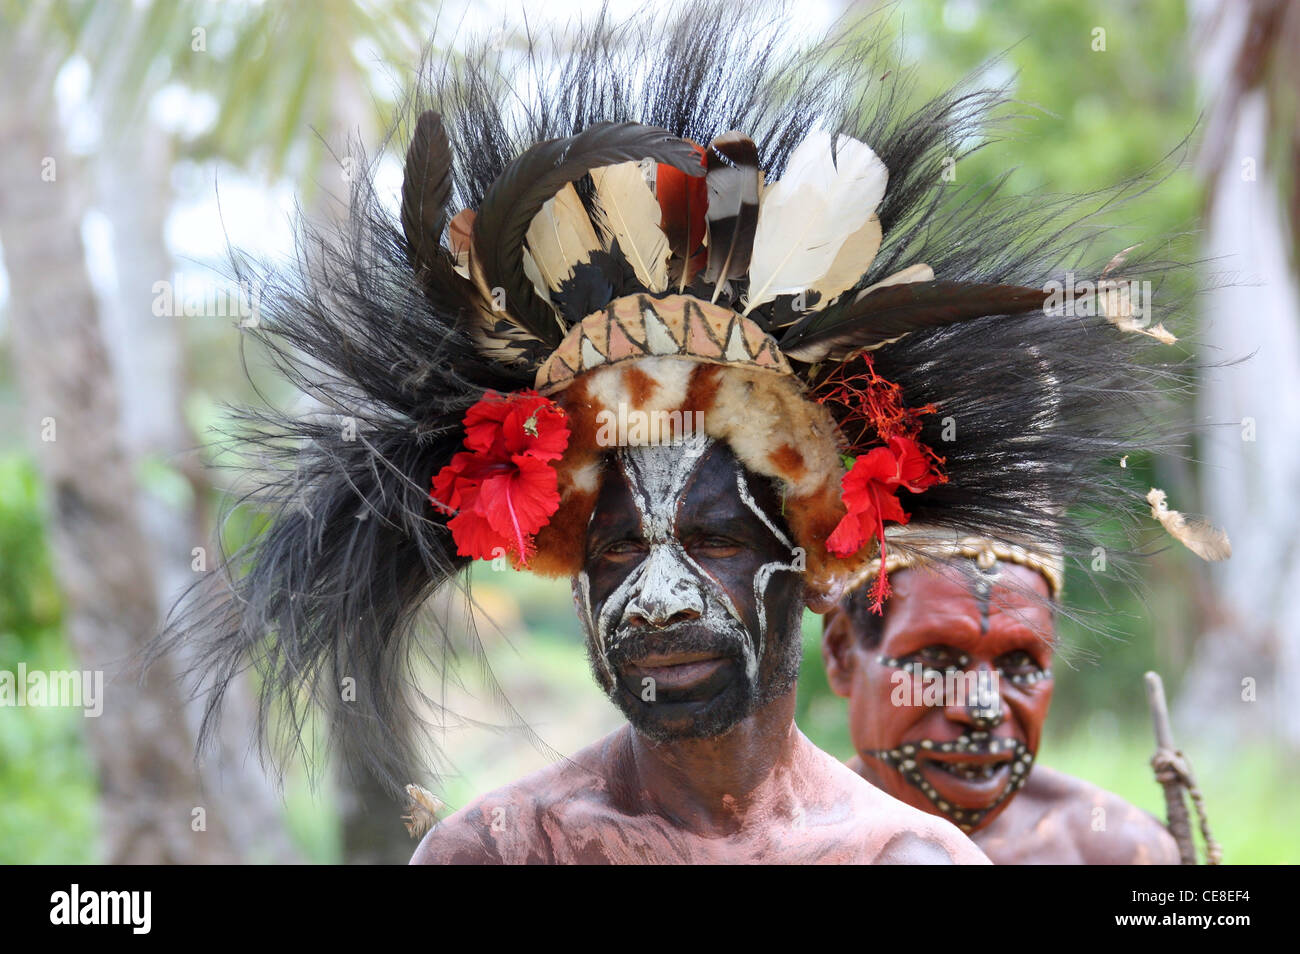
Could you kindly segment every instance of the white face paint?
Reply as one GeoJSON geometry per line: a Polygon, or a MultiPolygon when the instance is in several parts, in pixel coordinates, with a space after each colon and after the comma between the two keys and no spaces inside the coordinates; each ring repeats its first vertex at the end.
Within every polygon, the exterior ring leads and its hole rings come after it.
{"type": "MultiPolygon", "coordinates": [[[[758,615],[759,642],[757,654],[760,659],[765,651],[767,628],[766,609],[768,585],[774,573],[781,570],[800,572],[794,562],[770,561],[757,568],[753,584],[754,599],[758,615]]],[[[785,548],[794,552],[789,539],[775,524],[754,499],[750,491],[743,471],[738,469],[736,474],[738,492],[741,499],[751,511],[755,513],[785,548]]]]}
{"type": "MultiPolygon", "coordinates": [[[[612,684],[615,678],[606,655],[641,626],[663,627],[676,619],[688,618],[713,632],[747,632],[745,620],[724,587],[689,554],[677,535],[678,513],[691,478],[714,440],[698,433],[678,443],[623,448],[616,457],[638,515],[642,541],[648,546],[645,558],[627,574],[605,600],[598,617],[594,619],[589,578],[584,570],[575,581],[575,591],[587,630],[595,636],[601,668],[612,684]]],[[[802,572],[791,562],[779,560],[763,564],[754,575],[753,592],[758,618],[757,646],[750,638],[739,639],[746,676],[753,683],[766,647],[767,589],[776,571],[802,572]]],[[[741,468],[736,469],[737,495],[788,551],[792,549],[789,539],[755,500],[741,468]]]]}

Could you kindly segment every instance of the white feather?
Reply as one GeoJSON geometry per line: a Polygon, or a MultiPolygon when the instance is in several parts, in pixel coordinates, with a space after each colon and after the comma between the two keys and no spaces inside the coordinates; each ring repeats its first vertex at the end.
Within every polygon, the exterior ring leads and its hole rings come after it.
{"type": "Polygon", "coordinates": [[[855,302],[860,301],[871,292],[879,288],[900,284],[923,282],[931,282],[936,279],[933,270],[928,264],[920,263],[902,269],[863,289],[855,297],[855,302]]]}
{"type": "Polygon", "coordinates": [[[526,243],[544,285],[551,290],[557,290],[563,281],[571,277],[575,266],[589,261],[591,252],[602,248],[601,243],[574,187],[570,182],[545,204],[542,209],[533,219],[526,235],[526,243]]]}
{"type": "Polygon", "coordinates": [[[841,247],[829,269],[810,289],[819,293],[818,309],[828,305],[859,280],[875,258],[882,241],[882,231],[878,217],[873,214],[864,226],[848,238],[841,247]]]}
{"type": "Polygon", "coordinates": [[[623,255],[633,267],[638,280],[652,292],[666,290],[668,278],[668,262],[671,250],[666,236],[659,226],[662,212],[639,163],[625,162],[592,170],[591,175],[596,188],[597,202],[605,229],[616,240],[623,255]]]}
{"type": "Polygon", "coordinates": [[[868,223],[880,204],[887,184],[888,170],[870,147],[845,135],[837,140],[837,159],[832,159],[829,133],[815,129],[792,151],[784,176],[764,190],[749,271],[749,296],[746,313],[781,294],[795,294],[814,287],[835,267],[837,272],[853,270],[853,265],[835,262],[839,253],[849,239],[859,237],[855,244],[866,258],[854,281],[866,271],[876,251],[870,247],[868,223]]]}

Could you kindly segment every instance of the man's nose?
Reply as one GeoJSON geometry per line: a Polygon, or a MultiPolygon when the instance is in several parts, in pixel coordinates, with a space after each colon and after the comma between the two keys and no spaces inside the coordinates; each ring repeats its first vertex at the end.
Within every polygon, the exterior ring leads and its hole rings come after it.
{"type": "Polygon", "coordinates": [[[624,611],[624,621],[631,626],[662,628],[674,624],[700,618],[704,610],[703,596],[686,567],[669,552],[656,547],[652,549],[641,584],[624,611]]]}
{"type": "Polygon", "coordinates": [[[949,720],[980,730],[990,730],[1000,725],[1006,717],[1006,710],[1001,697],[997,671],[985,663],[963,673],[962,693],[946,700],[945,715],[949,720]]]}
{"type": "Polygon", "coordinates": [[[700,618],[701,613],[693,608],[685,607],[674,610],[666,603],[657,603],[649,606],[638,605],[629,609],[626,618],[629,624],[635,627],[646,627],[663,628],[674,624],[700,618]]]}

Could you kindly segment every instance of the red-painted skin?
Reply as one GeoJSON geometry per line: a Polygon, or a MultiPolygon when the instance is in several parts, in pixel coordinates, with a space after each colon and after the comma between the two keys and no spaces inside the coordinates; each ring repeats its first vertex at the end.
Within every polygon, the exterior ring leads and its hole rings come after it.
{"type": "MultiPolygon", "coordinates": [[[[644,730],[628,725],[561,762],[485,796],[438,824],[423,840],[411,861],[422,863],[989,863],[982,853],[950,823],[895,800],[810,743],[794,724],[795,690],[780,681],[781,658],[791,645],[797,661],[801,607],[808,604],[798,576],[787,574],[766,589],[768,626],[758,676],[760,685],[780,686],[727,728],[708,738],[689,738],[688,724],[709,711],[721,694],[686,706],[665,723],[653,706],[640,706],[633,695],[618,704],[660,730],[658,743],[644,730]]],[[[750,639],[757,620],[753,585],[758,567],[782,554],[772,534],[736,494],[736,459],[719,446],[702,460],[677,504],[673,536],[703,571],[698,583],[711,593],[725,592],[739,609],[750,639]]],[[[588,534],[587,562],[594,612],[645,559],[650,545],[622,477],[613,469],[607,475],[588,534]]],[[[721,663],[700,663],[698,652],[675,652],[675,643],[712,625],[699,612],[683,611],[655,623],[632,615],[632,624],[663,644],[653,654],[620,664],[620,674],[638,686],[647,666],[667,685],[701,681],[721,663]]],[[[751,487],[771,519],[780,520],[780,498],[750,473],[751,487]]],[[[587,633],[594,659],[599,643],[587,633]]],[[[738,689],[734,678],[724,691],[738,689]]]]}
{"type": "MultiPolygon", "coordinates": [[[[857,753],[848,766],[875,786],[925,811],[943,813],[895,768],[871,754],[926,740],[952,742],[976,729],[969,706],[899,706],[890,702],[897,668],[879,663],[880,656],[900,661],[920,659],[937,666],[959,652],[970,657],[967,671],[998,668],[1003,720],[988,731],[995,740],[1024,742],[1036,756],[1053,689],[1050,676],[1030,686],[1014,684],[1008,675],[1051,669],[1054,629],[1045,579],[1031,569],[1003,563],[988,600],[987,631],[981,633],[981,604],[967,575],[909,568],[889,576],[894,593],[887,601],[880,644],[867,648],[860,629],[840,607],[826,616],[822,651],[832,690],[849,700],[850,731],[857,753]]],[[[1096,786],[1050,769],[1033,767],[1026,784],[990,811],[973,830],[972,838],[996,864],[1177,864],[1176,842],[1155,818],[1096,786]]],[[[943,772],[932,763],[937,759],[962,760],[961,754],[945,755],[928,750],[918,760],[921,772],[952,811],[987,810],[1006,790],[1012,775],[1004,769],[994,779],[969,781],[943,772]]]]}

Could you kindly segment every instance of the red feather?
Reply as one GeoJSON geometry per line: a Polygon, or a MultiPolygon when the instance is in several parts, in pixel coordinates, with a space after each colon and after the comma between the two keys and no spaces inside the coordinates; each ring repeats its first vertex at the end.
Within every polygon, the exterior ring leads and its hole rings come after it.
{"type": "MultiPolygon", "coordinates": [[[[656,192],[662,215],[660,226],[668,239],[673,256],[687,263],[681,285],[689,284],[693,273],[703,268],[707,258],[701,247],[706,233],[707,187],[705,178],[689,176],[673,166],[659,163],[656,175],[656,192]]],[[[702,167],[707,168],[705,149],[695,142],[689,142],[697,153],[702,167]]]]}

